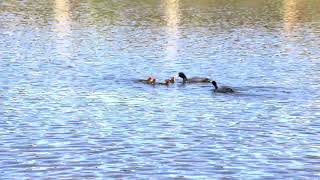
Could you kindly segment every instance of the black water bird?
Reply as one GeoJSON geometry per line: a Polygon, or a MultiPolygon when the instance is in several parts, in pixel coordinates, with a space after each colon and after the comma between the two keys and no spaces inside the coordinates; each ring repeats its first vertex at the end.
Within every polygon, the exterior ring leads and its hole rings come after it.
{"type": "Polygon", "coordinates": [[[179,71],[178,76],[183,79],[183,83],[209,83],[212,81],[208,78],[198,77],[187,78],[187,76],[182,72],[180,72],[179,71]]]}
{"type": "Polygon", "coordinates": [[[218,87],[217,83],[214,81],[212,81],[213,86],[215,87],[214,92],[221,93],[234,93],[234,90],[229,87],[224,86],[220,87],[218,87]]]}

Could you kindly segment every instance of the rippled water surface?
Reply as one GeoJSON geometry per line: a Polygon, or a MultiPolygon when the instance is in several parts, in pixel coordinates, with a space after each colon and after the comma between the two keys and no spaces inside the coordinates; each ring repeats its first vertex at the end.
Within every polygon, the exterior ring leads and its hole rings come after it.
{"type": "Polygon", "coordinates": [[[41,178],[68,179],[103,179],[107,178],[132,179],[211,179],[215,178],[248,179],[266,178],[277,179],[291,178],[302,179],[316,179],[320,178],[320,35],[320,0],[246,0],[242,1],[226,0],[118,0],[51,0],[1,0],[0,6],[0,179],[37,179],[41,178]],[[211,84],[155,86],[136,83],[136,79],[153,75],[160,81],[177,74],[181,70],[188,76],[205,76],[216,80],[218,84],[232,86],[237,91],[234,95],[213,93],[211,84]]]}

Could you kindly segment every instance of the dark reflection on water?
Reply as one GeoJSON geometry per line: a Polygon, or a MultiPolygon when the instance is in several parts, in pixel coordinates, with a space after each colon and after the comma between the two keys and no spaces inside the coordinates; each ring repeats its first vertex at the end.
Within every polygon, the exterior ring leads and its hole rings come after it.
{"type": "Polygon", "coordinates": [[[160,178],[202,179],[221,178],[300,178],[319,179],[319,149],[320,113],[319,75],[320,1],[286,0],[265,1],[259,0],[232,1],[216,0],[185,1],[173,0],[151,1],[74,1],[66,0],[44,1],[6,1],[0,2],[0,135],[1,139],[0,154],[1,177],[5,179],[38,178],[94,179],[107,177],[137,179],[160,178]],[[214,93],[211,84],[191,85],[152,86],[134,83],[133,79],[146,78],[150,75],[156,76],[160,81],[175,75],[182,70],[189,76],[204,76],[214,79],[220,84],[235,88],[236,94],[224,94],[214,93]]]}

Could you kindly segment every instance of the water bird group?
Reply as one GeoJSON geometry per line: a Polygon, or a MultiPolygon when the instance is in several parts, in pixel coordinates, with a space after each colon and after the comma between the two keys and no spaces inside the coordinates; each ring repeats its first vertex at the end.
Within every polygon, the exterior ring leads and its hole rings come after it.
{"type": "Polygon", "coordinates": [[[157,82],[156,78],[155,78],[151,76],[149,76],[146,80],[144,79],[138,79],[137,82],[144,83],[144,84],[157,85],[164,85],[168,86],[171,84],[169,83],[174,84],[175,82],[175,77],[171,77],[170,79],[167,79],[163,82],[157,82]]]}
{"type": "MultiPolygon", "coordinates": [[[[232,88],[225,86],[218,87],[217,82],[208,78],[204,77],[195,77],[187,78],[187,77],[183,72],[179,72],[178,75],[178,77],[182,78],[182,84],[202,83],[212,83],[212,84],[214,87],[213,91],[217,93],[233,93],[235,92],[232,88]]],[[[149,76],[146,80],[144,79],[139,79],[138,82],[146,84],[155,85],[162,85],[169,86],[170,84],[174,84],[176,81],[175,77],[171,77],[170,79],[167,79],[163,82],[157,82],[156,78],[152,77],[154,76],[149,76]]]]}

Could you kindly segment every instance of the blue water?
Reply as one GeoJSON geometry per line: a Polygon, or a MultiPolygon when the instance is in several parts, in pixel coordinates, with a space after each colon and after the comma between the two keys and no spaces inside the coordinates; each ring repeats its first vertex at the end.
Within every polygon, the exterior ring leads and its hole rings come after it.
{"type": "Polygon", "coordinates": [[[145,1],[73,1],[65,0],[45,1],[35,0],[14,1],[5,0],[0,3],[0,179],[98,179],[113,178],[118,179],[248,179],[320,179],[320,173],[320,85],[319,81],[320,71],[320,1],[279,0],[271,1],[181,1],[177,0],[145,1]],[[153,86],[135,83],[136,79],[154,76],[160,81],[176,75],[182,70],[188,76],[200,76],[209,77],[217,81],[219,85],[227,85],[237,90],[235,94],[214,94],[212,84],[194,84],[182,85],[178,83],[168,86],[153,86]]]}

